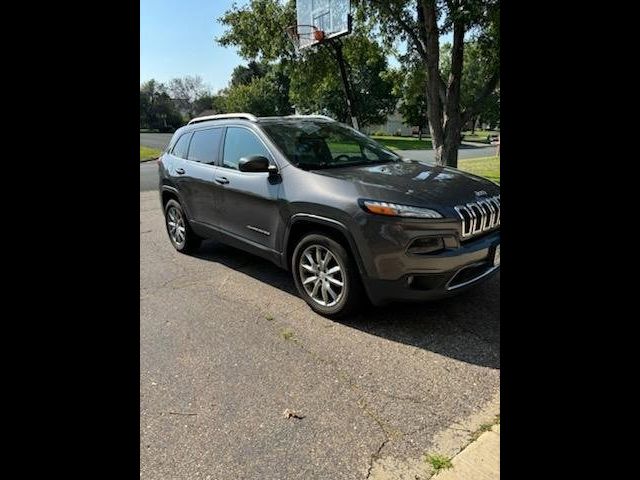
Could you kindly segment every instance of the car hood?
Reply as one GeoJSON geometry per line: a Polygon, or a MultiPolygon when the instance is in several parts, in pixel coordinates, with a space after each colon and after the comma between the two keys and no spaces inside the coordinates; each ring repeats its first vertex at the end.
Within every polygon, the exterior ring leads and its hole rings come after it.
{"type": "Polygon", "coordinates": [[[449,207],[477,200],[479,197],[499,195],[500,189],[498,185],[486,179],[454,168],[438,166],[425,162],[411,160],[365,166],[358,166],[326,169],[313,171],[317,174],[347,181],[355,185],[361,198],[366,198],[383,201],[411,204],[418,206],[440,206],[449,207]]]}

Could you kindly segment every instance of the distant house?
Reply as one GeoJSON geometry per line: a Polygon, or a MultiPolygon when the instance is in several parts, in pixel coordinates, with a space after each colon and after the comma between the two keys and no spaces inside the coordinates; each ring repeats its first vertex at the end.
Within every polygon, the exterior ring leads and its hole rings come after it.
{"type": "Polygon", "coordinates": [[[405,124],[402,116],[397,110],[395,112],[387,116],[386,122],[383,124],[366,126],[362,129],[363,133],[370,135],[377,132],[382,132],[386,135],[392,135],[411,136],[413,132],[413,127],[405,124]]]}

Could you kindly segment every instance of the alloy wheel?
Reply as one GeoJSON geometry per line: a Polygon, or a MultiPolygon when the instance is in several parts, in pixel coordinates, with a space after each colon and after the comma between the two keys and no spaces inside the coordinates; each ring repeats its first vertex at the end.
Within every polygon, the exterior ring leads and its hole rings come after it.
{"type": "Polygon", "coordinates": [[[337,304],[341,300],[344,293],[345,283],[345,277],[341,265],[333,254],[326,247],[315,244],[306,248],[300,257],[299,264],[299,269],[300,281],[306,292],[313,301],[320,305],[327,307],[331,307],[337,304]]]}
{"type": "Polygon", "coordinates": [[[186,230],[184,218],[182,212],[178,208],[171,206],[167,212],[167,225],[170,236],[172,240],[176,245],[181,246],[185,242],[186,236],[186,230]]]}

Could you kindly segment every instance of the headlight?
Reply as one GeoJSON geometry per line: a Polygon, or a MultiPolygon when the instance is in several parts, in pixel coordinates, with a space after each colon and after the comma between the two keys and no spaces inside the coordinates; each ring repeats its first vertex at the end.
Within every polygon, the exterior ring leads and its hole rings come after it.
{"type": "Polygon", "coordinates": [[[370,213],[389,216],[394,216],[416,218],[443,218],[441,214],[434,210],[426,208],[402,205],[392,203],[369,200],[361,200],[361,206],[370,213]]]}

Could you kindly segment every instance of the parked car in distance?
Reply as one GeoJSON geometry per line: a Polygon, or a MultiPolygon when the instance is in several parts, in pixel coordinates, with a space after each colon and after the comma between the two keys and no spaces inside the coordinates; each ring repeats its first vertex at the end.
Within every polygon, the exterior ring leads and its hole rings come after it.
{"type": "Polygon", "coordinates": [[[181,253],[193,252],[204,239],[211,238],[263,257],[290,271],[299,294],[316,312],[328,316],[344,316],[357,310],[367,299],[377,306],[394,300],[421,301],[454,295],[477,284],[500,270],[500,187],[486,179],[455,169],[403,158],[354,129],[323,116],[256,117],[241,113],[196,118],[176,131],[159,161],[160,195],[170,242],[181,253]]]}

